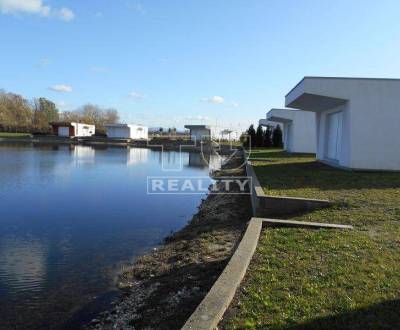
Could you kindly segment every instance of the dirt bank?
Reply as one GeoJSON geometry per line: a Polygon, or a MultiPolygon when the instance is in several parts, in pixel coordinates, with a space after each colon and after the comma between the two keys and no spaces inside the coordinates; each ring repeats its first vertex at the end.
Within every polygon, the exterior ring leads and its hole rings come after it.
{"type": "MultiPolygon", "coordinates": [[[[251,216],[251,208],[249,196],[241,194],[210,194],[201,204],[198,212],[186,227],[166,239],[164,244],[150,253],[137,259],[133,266],[119,277],[119,287],[124,293],[111,311],[103,313],[89,325],[87,329],[179,329],[195,309],[207,293],[231,257],[242,235],[251,216]]],[[[242,161],[242,154],[230,160],[216,176],[237,176],[244,175],[243,168],[235,169],[242,161]]],[[[219,185],[219,190],[223,192],[223,185],[219,185]]]]}

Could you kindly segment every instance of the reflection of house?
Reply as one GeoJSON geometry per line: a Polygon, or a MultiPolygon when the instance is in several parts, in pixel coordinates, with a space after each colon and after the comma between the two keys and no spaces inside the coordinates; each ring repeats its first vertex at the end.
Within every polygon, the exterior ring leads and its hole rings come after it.
{"type": "Polygon", "coordinates": [[[190,152],[189,155],[189,167],[199,167],[203,168],[208,167],[209,157],[210,159],[209,154],[205,154],[196,152],[190,152]]]}
{"type": "Polygon", "coordinates": [[[127,149],[127,165],[132,165],[140,163],[146,163],[148,159],[149,151],[148,149],[142,148],[131,148],[127,149]]]}
{"type": "Polygon", "coordinates": [[[140,125],[128,124],[107,124],[105,125],[107,136],[110,138],[116,138],[137,139],[148,139],[148,127],[140,125]]]}
{"type": "Polygon", "coordinates": [[[289,152],[308,153],[316,153],[316,137],[315,114],[311,112],[288,109],[271,109],[267,114],[267,120],[283,124],[285,150],[289,152]]]}
{"type": "Polygon", "coordinates": [[[70,122],[54,122],[56,123],[51,123],[51,124],[53,128],[53,133],[58,136],[67,137],[84,137],[91,136],[95,134],[95,125],[91,125],[82,123],[70,122]]]}
{"type": "Polygon", "coordinates": [[[88,164],[94,164],[95,162],[95,150],[94,148],[90,146],[76,145],[72,145],[69,147],[72,153],[75,163],[79,165],[88,164]]]}
{"type": "Polygon", "coordinates": [[[400,79],[345,78],[311,77],[304,77],[286,96],[286,106],[316,113],[317,145],[317,159],[336,166],[354,169],[379,170],[400,170],[400,112],[398,99],[400,88],[400,79]],[[383,131],[377,134],[377,129],[384,120],[383,131]]]}
{"type": "Polygon", "coordinates": [[[211,134],[211,130],[209,126],[205,125],[185,125],[185,129],[189,129],[190,131],[190,137],[192,141],[199,141],[206,140],[210,140],[211,134]]]}

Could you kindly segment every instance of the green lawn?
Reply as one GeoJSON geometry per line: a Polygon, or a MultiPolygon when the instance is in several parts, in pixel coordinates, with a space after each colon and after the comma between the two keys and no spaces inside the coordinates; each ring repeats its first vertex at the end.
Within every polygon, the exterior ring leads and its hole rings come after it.
{"type": "Polygon", "coordinates": [[[31,134],[29,133],[14,133],[4,132],[0,132],[0,138],[22,138],[31,137],[31,134]]]}
{"type": "Polygon", "coordinates": [[[352,224],[356,228],[352,231],[328,230],[311,230],[288,228],[263,230],[257,250],[234,308],[235,313],[226,323],[228,328],[237,329],[301,329],[368,329],[398,328],[400,324],[400,173],[376,173],[346,172],[317,163],[311,155],[289,156],[281,152],[269,152],[268,162],[254,162],[255,170],[266,193],[274,195],[301,196],[316,198],[326,198],[337,202],[335,207],[306,214],[286,217],[296,220],[352,224]]]}

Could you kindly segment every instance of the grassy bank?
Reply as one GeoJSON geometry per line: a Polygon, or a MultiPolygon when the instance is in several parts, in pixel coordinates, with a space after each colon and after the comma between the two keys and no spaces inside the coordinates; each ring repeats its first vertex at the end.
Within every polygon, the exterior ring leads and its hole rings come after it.
{"type": "Polygon", "coordinates": [[[16,133],[4,132],[0,132],[0,138],[30,138],[32,135],[29,133],[16,133]]]}
{"type": "Polygon", "coordinates": [[[309,230],[289,228],[265,229],[262,234],[257,251],[248,271],[244,284],[224,324],[226,328],[239,329],[245,328],[298,329],[336,329],[397,328],[400,322],[400,173],[367,173],[342,171],[317,163],[311,155],[288,155],[279,151],[262,151],[268,161],[254,163],[256,172],[266,193],[273,195],[301,196],[313,198],[325,198],[338,202],[334,207],[288,218],[296,220],[352,224],[356,228],[352,231],[326,230],[309,230]]]}

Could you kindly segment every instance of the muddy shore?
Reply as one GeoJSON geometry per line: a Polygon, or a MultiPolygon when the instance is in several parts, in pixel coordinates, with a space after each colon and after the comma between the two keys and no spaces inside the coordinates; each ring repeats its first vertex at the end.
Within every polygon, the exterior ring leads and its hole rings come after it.
{"type": "MultiPolygon", "coordinates": [[[[137,259],[133,265],[127,269],[119,276],[118,285],[123,294],[114,304],[112,310],[103,312],[85,328],[90,329],[180,329],[185,322],[207,293],[226,265],[234,251],[251,217],[251,207],[249,195],[237,194],[210,194],[202,202],[197,213],[193,217],[186,227],[166,238],[164,244],[145,255],[137,259]]],[[[244,167],[237,168],[244,161],[241,153],[230,160],[215,176],[239,176],[244,175],[244,167]]],[[[219,192],[223,192],[224,186],[217,183],[219,192]]]]}

